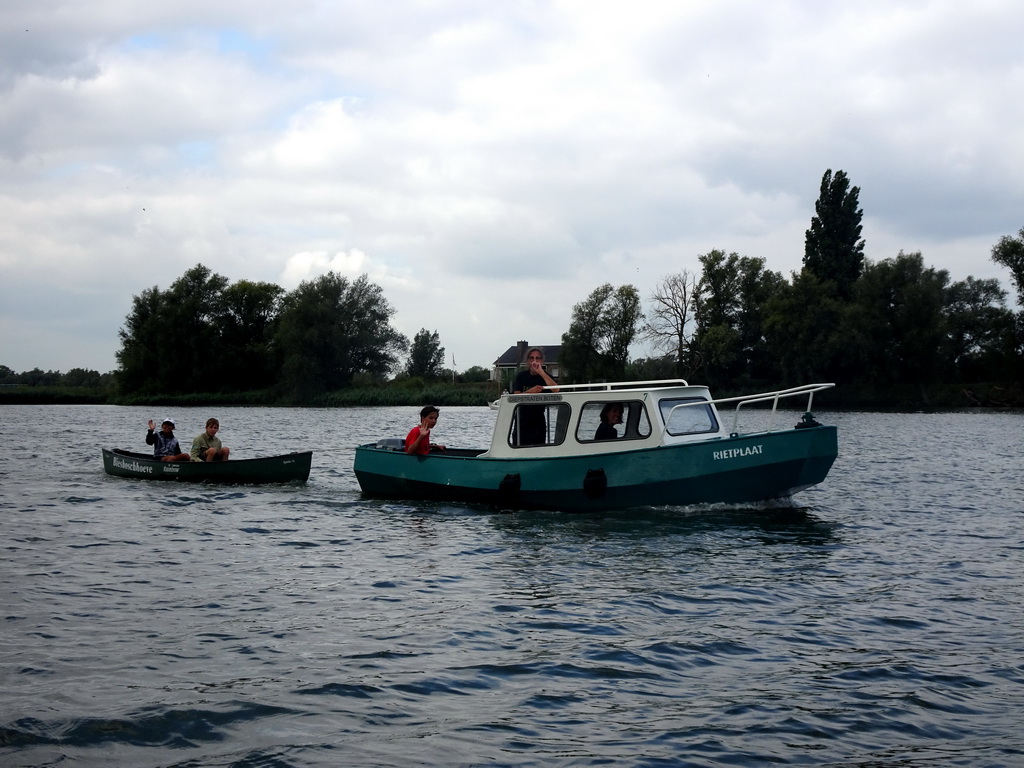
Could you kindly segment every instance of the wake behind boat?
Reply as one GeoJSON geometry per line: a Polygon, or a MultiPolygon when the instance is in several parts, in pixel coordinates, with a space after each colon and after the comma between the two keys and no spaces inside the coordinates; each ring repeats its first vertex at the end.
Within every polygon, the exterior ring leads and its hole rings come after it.
{"type": "Polygon", "coordinates": [[[150,480],[175,480],[229,484],[263,484],[296,482],[303,483],[307,481],[310,473],[312,452],[299,452],[275,456],[246,459],[232,459],[220,462],[164,462],[154,459],[153,455],[117,449],[102,449],[104,471],[109,475],[150,480]]]}
{"type": "Polygon", "coordinates": [[[835,385],[817,384],[735,398],[713,400],[707,386],[692,386],[681,380],[559,386],[558,391],[501,396],[489,450],[449,448],[445,453],[406,455],[402,439],[388,438],[356,447],[354,470],[363,493],[368,497],[474,502],[515,509],[552,509],[576,511],[709,503],[749,503],[789,497],[825,480],[838,452],[836,427],[819,425],[811,413],[814,393],[835,385]],[[806,396],[806,411],[796,427],[777,427],[779,401],[806,396]],[[770,404],[767,427],[744,433],[738,432],[740,420],[756,404],[770,404]],[[730,417],[724,420],[717,406],[731,407],[730,417]],[[617,423],[606,424],[608,412],[616,412],[617,423]],[[530,426],[540,424],[539,432],[530,437],[530,426]]]}

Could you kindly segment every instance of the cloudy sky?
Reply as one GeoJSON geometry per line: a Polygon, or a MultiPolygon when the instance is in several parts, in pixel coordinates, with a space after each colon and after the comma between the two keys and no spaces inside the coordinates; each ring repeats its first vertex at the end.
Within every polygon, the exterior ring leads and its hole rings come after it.
{"type": "Polygon", "coordinates": [[[558,344],[575,305],[601,283],[635,284],[645,299],[660,278],[683,269],[698,271],[697,256],[716,248],[766,258],[768,268],[788,274],[800,268],[804,238],[825,169],[844,170],[861,191],[867,257],[874,262],[913,250],[955,279],[996,277],[1010,291],[1009,274],[988,258],[995,241],[1024,227],[1024,4],[1016,0],[863,0],[853,3],[741,0],[229,0],[6,0],[0,22],[0,363],[15,369],[115,369],[118,334],[135,294],[170,284],[198,262],[231,280],[272,281],[288,289],[330,270],[381,284],[403,334],[435,329],[458,369],[489,364],[517,339],[558,344]]]}

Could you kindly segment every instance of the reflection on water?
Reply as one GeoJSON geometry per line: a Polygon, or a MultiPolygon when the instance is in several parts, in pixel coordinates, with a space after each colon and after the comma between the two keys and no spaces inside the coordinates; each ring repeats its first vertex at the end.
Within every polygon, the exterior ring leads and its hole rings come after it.
{"type": "Polygon", "coordinates": [[[727,507],[723,505],[698,505],[676,508],[645,508],[626,511],[567,515],[559,512],[525,511],[495,515],[492,522],[496,529],[524,534],[535,527],[548,535],[555,531],[588,539],[595,538],[651,539],[707,533],[745,536],[759,533],[765,543],[788,541],[810,545],[820,545],[829,541],[836,533],[836,526],[818,518],[807,508],[774,503],[756,507],[727,507]]]}
{"type": "MultiPolygon", "coordinates": [[[[1015,765],[1024,761],[1017,722],[1024,699],[1020,501],[1024,417],[1012,414],[823,414],[817,419],[840,427],[840,457],[827,481],[789,503],[738,509],[718,506],[569,515],[552,512],[499,513],[472,506],[363,500],[350,470],[354,445],[407,432],[419,409],[177,409],[180,440],[192,437],[210,414],[220,418],[222,440],[239,456],[314,449],[313,472],[307,486],[225,488],[148,483],[104,476],[98,446],[141,448],[149,409],[102,407],[4,407],[0,424],[0,505],[6,526],[0,584],[4,632],[0,633],[0,761],[4,766],[77,765],[189,766],[624,765],[1015,765]]],[[[485,446],[494,414],[487,409],[442,409],[437,439],[450,445],[485,446]]]]}

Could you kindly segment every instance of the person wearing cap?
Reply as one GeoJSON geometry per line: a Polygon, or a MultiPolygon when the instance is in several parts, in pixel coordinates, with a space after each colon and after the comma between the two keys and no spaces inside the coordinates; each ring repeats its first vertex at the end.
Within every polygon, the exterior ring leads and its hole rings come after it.
{"type": "Polygon", "coordinates": [[[182,452],[178,441],[174,434],[175,423],[171,418],[167,418],[162,422],[160,432],[155,432],[155,423],[151,418],[148,422],[148,429],[146,437],[146,444],[154,446],[154,457],[164,462],[183,461],[191,460],[189,454],[182,452]]]}
{"type": "Polygon", "coordinates": [[[436,425],[439,415],[439,409],[431,405],[422,408],[420,412],[420,426],[412,428],[405,439],[405,452],[411,454],[427,454],[433,451],[445,451],[445,446],[430,443],[430,432],[436,425]]]}
{"type": "Polygon", "coordinates": [[[220,439],[216,437],[219,427],[219,421],[215,418],[209,418],[206,423],[206,430],[193,440],[190,455],[191,461],[200,462],[226,461],[229,457],[230,449],[221,445],[220,439]]]}

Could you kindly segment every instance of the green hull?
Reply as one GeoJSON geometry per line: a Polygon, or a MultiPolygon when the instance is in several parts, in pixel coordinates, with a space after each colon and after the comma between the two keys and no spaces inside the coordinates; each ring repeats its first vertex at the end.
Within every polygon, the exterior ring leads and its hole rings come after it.
{"type": "Polygon", "coordinates": [[[477,451],[453,451],[417,456],[364,444],[356,449],[354,470],[364,495],[377,498],[420,499],[481,503],[505,508],[580,511],[668,505],[679,506],[707,503],[748,503],[787,497],[825,480],[838,452],[836,427],[823,426],[750,435],[595,455],[549,458],[490,458],[477,451]]]}
{"type": "Polygon", "coordinates": [[[309,478],[312,452],[300,452],[277,456],[206,463],[202,462],[156,462],[151,455],[118,450],[102,449],[105,473],[113,476],[152,480],[171,480],[228,484],[274,484],[294,482],[304,483],[309,478]]]}

